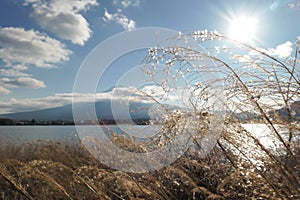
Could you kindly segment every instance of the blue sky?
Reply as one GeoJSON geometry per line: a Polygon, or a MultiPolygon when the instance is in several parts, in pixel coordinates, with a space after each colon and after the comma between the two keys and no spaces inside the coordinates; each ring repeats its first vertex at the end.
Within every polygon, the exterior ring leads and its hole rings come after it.
{"type": "MultiPolygon", "coordinates": [[[[178,31],[191,32],[195,30],[217,30],[223,34],[229,34],[230,21],[241,16],[249,16],[258,18],[255,45],[261,48],[274,48],[289,41],[293,43],[300,34],[300,28],[299,24],[300,18],[299,1],[291,0],[253,0],[249,1],[241,0],[174,0],[170,1],[164,0],[74,0],[70,1],[64,0],[0,0],[0,113],[31,110],[63,105],[71,102],[74,81],[78,70],[82,62],[94,47],[114,34],[146,27],[159,27],[172,29],[178,31]]],[[[100,90],[106,90],[111,87],[122,73],[121,62],[116,62],[117,66],[106,75],[105,83],[99,86],[100,90]]],[[[137,57],[136,62],[141,58],[137,57]]]]}

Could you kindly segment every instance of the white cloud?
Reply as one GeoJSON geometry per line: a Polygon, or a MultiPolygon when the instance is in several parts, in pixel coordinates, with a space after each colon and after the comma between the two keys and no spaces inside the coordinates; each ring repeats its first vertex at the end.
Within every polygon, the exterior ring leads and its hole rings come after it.
{"type": "MultiPolygon", "coordinates": [[[[156,85],[147,85],[142,88],[138,89],[134,87],[125,87],[113,88],[111,91],[98,93],[60,93],[50,96],[39,98],[15,99],[11,99],[10,101],[0,102],[0,113],[9,112],[16,112],[29,111],[48,108],[57,107],[73,103],[80,102],[92,102],[104,100],[113,101],[117,101],[126,104],[126,102],[153,103],[158,106],[158,102],[161,104],[167,104],[171,105],[187,107],[192,107],[189,103],[189,96],[198,96],[199,91],[193,89],[187,90],[183,88],[177,88],[167,93],[160,86],[156,85]]],[[[215,94],[211,94],[211,103],[215,103],[215,94]]],[[[196,102],[200,105],[200,101],[196,102]]]]}
{"type": "Polygon", "coordinates": [[[69,60],[69,57],[72,52],[66,48],[64,44],[40,32],[32,30],[25,30],[24,28],[8,27],[0,27],[0,57],[6,66],[5,68],[0,69],[0,93],[7,94],[12,92],[7,88],[18,88],[22,87],[34,89],[46,87],[45,86],[44,82],[32,78],[30,74],[23,72],[28,69],[28,66],[33,66],[41,68],[54,68],[56,64],[69,60]],[[13,79],[7,77],[17,77],[13,79]]]}
{"type": "Polygon", "coordinates": [[[63,61],[67,61],[71,53],[63,44],[56,40],[42,33],[32,30],[26,30],[22,28],[7,27],[3,28],[0,28],[0,57],[9,67],[15,65],[19,68],[21,67],[25,70],[24,66],[29,65],[33,65],[37,67],[46,68],[52,68],[55,66],[53,64],[59,63],[63,61]]]}
{"type": "Polygon", "coordinates": [[[293,3],[288,4],[289,7],[295,9],[299,9],[300,7],[300,2],[293,1],[295,2],[293,3]]]}
{"type": "Polygon", "coordinates": [[[19,64],[11,67],[15,70],[23,71],[28,69],[28,67],[24,65],[19,64]]]}
{"type": "Polygon", "coordinates": [[[72,43],[77,44],[83,45],[89,39],[92,32],[89,27],[89,24],[82,14],[79,13],[82,11],[86,11],[92,6],[98,5],[97,0],[74,0],[70,1],[62,0],[53,0],[49,1],[43,0],[25,0],[25,5],[31,5],[33,9],[31,15],[42,28],[47,30],[57,35],[59,38],[72,41],[72,43]]]}
{"type": "Polygon", "coordinates": [[[131,19],[130,19],[124,15],[120,13],[109,13],[106,9],[104,15],[103,20],[106,21],[110,21],[115,22],[123,27],[123,29],[130,31],[135,29],[135,21],[131,19]]]}
{"type": "MultiPolygon", "coordinates": [[[[259,51],[266,53],[272,56],[278,56],[280,58],[285,58],[290,57],[293,51],[293,47],[292,49],[293,43],[289,41],[286,42],[277,46],[276,47],[276,48],[263,49],[258,48],[259,51]]],[[[252,51],[249,51],[249,55],[254,56],[260,55],[260,53],[254,50],[250,50],[252,51]]]]}
{"type": "Polygon", "coordinates": [[[41,81],[30,77],[20,77],[15,79],[5,78],[1,78],[0,80],[0,84],[7,88],[20,88],[18,87],[30,88],[34,89],[43,88],[45,87],[44,82],[41,81]]]}
{"type": "Polygon", "coordinates": [[[113,4],[116,6],[121,7],[127,9],[125,8],[134,7],[139,7],[141,3],[141,0],[113,0],[113,4]]]}
{"type": "Polygon", "coordinates": [[[8,101],[4,102],[0,102],[0,113],[20,112],[27,111],[37,110],[45,108],[56,107],[54,106],[55,104],[53,103],[47,104],[47,101],[40,99],[15,99],[13,98],[8,101]]]}
{"type": "Polygon", "coordinates": [[[6,94],[10,94],[11,92],[11,91],[5,88],[0,85],[0,93],[6,94]]]}
{"type": "Polygon", "coordinates": [[[12,69],[0,69],[0,72],[1,76],[16,77],[20,77],[24,76],[23,77],[29,76],[31,75],[18,71],[20,70],[12,69]]]}
{"type": "Polygon", "coordinates": [[[281,58],[286,58],[290,56],[293,51],[292,44],[293,46],[292,42],[288,41],[282,44],[278,45],[274,51],[274,55],[276,55],[280,57],[281,58]]]}
{"type": "MultiPolygon", "coordinates": [[[[191,89],[177,88],[168,92],[165,91],[161,86],[155,85],[147,85],[142,88],[128,87],[123,87],[113,88],[111,91],[98,93],[60,93],[50,96],[39,98],[15,99],[11,99],[10,101],[0,102],[0,113],[9,112],[16,112],[29,111],[48,108],[57,107],[78,102],[92,102],[104,100],[121,102],[119,103],[126,105],[127,102],[152,103],[157,106],[159,102],[159,104],[166,104],[187,107],[185,108],[191,107],[189,97],[193,96],[194,97],[198,96],[199,91],[192,88],[191,89]]],[[[215,102],[215,95],[212,94],[211,104],[215,102]]],[[[199,100],[197,103],[201,104],[199,100]]]]}
{"type": "MultiPolygon", "coordinates": [[[[159,97],[163,92],[161,88],[157,86],[146,86],[145,88],[139,89],[132,87],[114,88],[112,91],[93,94],[91,93],[60,93],[50,96],[39,98],[16,99],[12,99],[9,101],[4,102],[0,102],[0,113],[7,112],[16,112],[29,111],[48,108],[56,107],[65,105],[77,102],[91,102],[103,100],[113,100],[122,101],[150,103],[154,103],[153,99],[149,98],[146,94],[150,95],[160,102],[159,97]],[[155,95],[151,93],[156,93],[155,95]],[[144,93],[140,92],[143,91],[144,93]]],[[[8,84],[12,84],[12,86],[18,85],[17,80],[11,80],[6,78],[5,80],[0,80],[0,82],[5,82],[8,84]]],[[[177,99],[178,101],[178,96],[174,95],[175,96],[169,95],[171,96],[167,97],[173,100],[177,99]]],[[[0,90],[1,92],[1,85],[0,90]]]]}

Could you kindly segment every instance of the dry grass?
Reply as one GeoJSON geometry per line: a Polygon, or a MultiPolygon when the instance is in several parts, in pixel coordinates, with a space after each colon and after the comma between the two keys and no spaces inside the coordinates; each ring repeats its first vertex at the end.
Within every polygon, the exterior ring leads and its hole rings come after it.
{"type": "MultiPolygon", "coordinates": [[[[288,159],[278,162],[281,158],[277,156],[278,163],[269,159],[263,170],[255,168],[255,164],[243,161],[223,146],[216,146],[211,153],[204,158],[200,158],[197,153],[191,150],[187,152],[178,160],[170,166],[158,171],[140,174],[131,174],[110,169],[103,165],[92,157],[80,144],[71,145],[58,142],[42,142],[38,144],[28,144],[21,149],[11,143],[6,152],[2,148],[0,171],[0,199],[246,199],[250,198],[261,199],[295,199],[300,198],[300,192],[295,183],[292,176],[299,181],[300,177],[299,169],[300,165],[299,158],[295,160],[288,159]],[[288,169],[293,170],[291,175],[287,177],[288,169]]],[[[294,153],[299,156],[299,146],[294,153]]],[[[124,137],[120,137],[117,142],[121,143],[124,137]]],[[[125,144],[119,144],[126,148],[125,144]]]]}

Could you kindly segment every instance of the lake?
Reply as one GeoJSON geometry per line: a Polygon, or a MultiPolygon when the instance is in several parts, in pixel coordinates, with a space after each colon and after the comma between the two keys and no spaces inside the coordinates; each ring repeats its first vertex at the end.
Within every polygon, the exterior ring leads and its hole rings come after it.
{"type": "Polygon", "coordinates": [[[0,141],[6,142],[7,141],[18,143],[23,142],[42,140],[55,140],[68,141],[72,141],[77,140],[75,139],[79,137],[77,135],[75,126],[1,126],[0,129],[0,141]]]}
{"type": "MultiPolygon", "coordinates": [[[[273,132],[271,130],[270,126],[269,126],[265,124],[242,124],[242,127],[249,132],[256,136],[256,137],[261,143],[263,145],[268,148],[275,148],[281,145],[281,142],[275,137],[273,132]]],[[[289,136],[289,129],[281,125],[274,125],[274,126],[284,140],[287,141],[289,136]]],[[[297,133],[296,131],[292,134],[294,134],[292,141],[300,140],[300,136],[299,131],[297,133]]]]}
{"type": "MultiPolygon", "coordinates": [[[[56,141],[56,140],[68,142],[75,142],[79,140],[79,137],[75,126],[0,126],[0,141],[7,142],[7,141],[16,143],[29,142],[41,140],[52,140],[56,141]]],[[[145,138],[150,137],[156,134],[156,133],[161,127],[160,125],[150,126],[124,125],[120,126],[114,125],[110,125],[106,126],[97,126],[100,128],[106,133],[111,133],[112,131],[118,134],[124,133],[128,133],[130,136],[134,136],[140,138],[145,138]]],[[[80,126],[79,125],[80,129],[84,129],[89,135],[89,131],[94,126],[90,126],[85,126],[80,126]]]]}
{"type": "MultiPolygon", "coordinates": [[[[8,141],[16,143],[28,142],[32,142],[40,140],[56,140],[68,142],[79,142],[79,137],[75,126],[0,126],[0,142],[6,142],[8,141]]],[[[114,132],[118,134],[125,133],[140,138],[147,138],[155,135],[163,126],[157,125],[148,126],[124,125],[120,126],[114,125],[110,125],[108,126],[103,126],[102,130],[106,133],[110,132],[114,132]]],[[[261,142],[264,146],[272,148],[274,145],[274,137],[271,132],[267,125],[263,124],[243,124],[242,126],[248,131],[256,135],[256,136],[261,142]]],[[[287,129],[277,126],[278,130],[282,133],[284,139],[287,139],[288,135],[287,129]]],[[[92,126],[80,126],[80,128],[85,130],[88,134],[92,126]]],[[[293,139],[300,140],[299,134],[298,132],[298,136],[293,139]]]]}

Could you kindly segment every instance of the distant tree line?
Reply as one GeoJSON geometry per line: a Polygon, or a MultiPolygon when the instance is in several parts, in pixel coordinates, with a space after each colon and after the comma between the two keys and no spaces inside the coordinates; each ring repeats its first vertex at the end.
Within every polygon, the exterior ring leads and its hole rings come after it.
{"type": "Polygon", "coordinates": [[[0,118],[0,125],[14,125],[15,123],[15,121],[10,119],[4,118],[0,118]]]}
{"type": "Polygon", "coordinates": [[[34,120],[36,119],[28,120],[16,120],[5,118],[0,118],[0,126],[4,126],[21,125],[55,125],[74,125],[74,123],[73,121],[61,120],[57,120],[39,121],[34,120]]]}
{"type": "MultiPolygon", "coordinates": [[[[75,121],[65,120],[51,120],[41,121],[33,119],[31,120],[16,120],[5,118],[0,118],[0,126],[26,126],[49,126],[53,125],[57,126],[66,125],[75,125],[75,121]]],[[[113,119],[106,119],[102,120],[84,120],[77,122],[76,121],[76,125],[105,125],[124,124],[131,124],[132,120],[119,120],[117,121],[113,119]]],[[[134,122],[137,125],[146,125],[150,124],[149,119],[135,119],[134,122]]]]}

